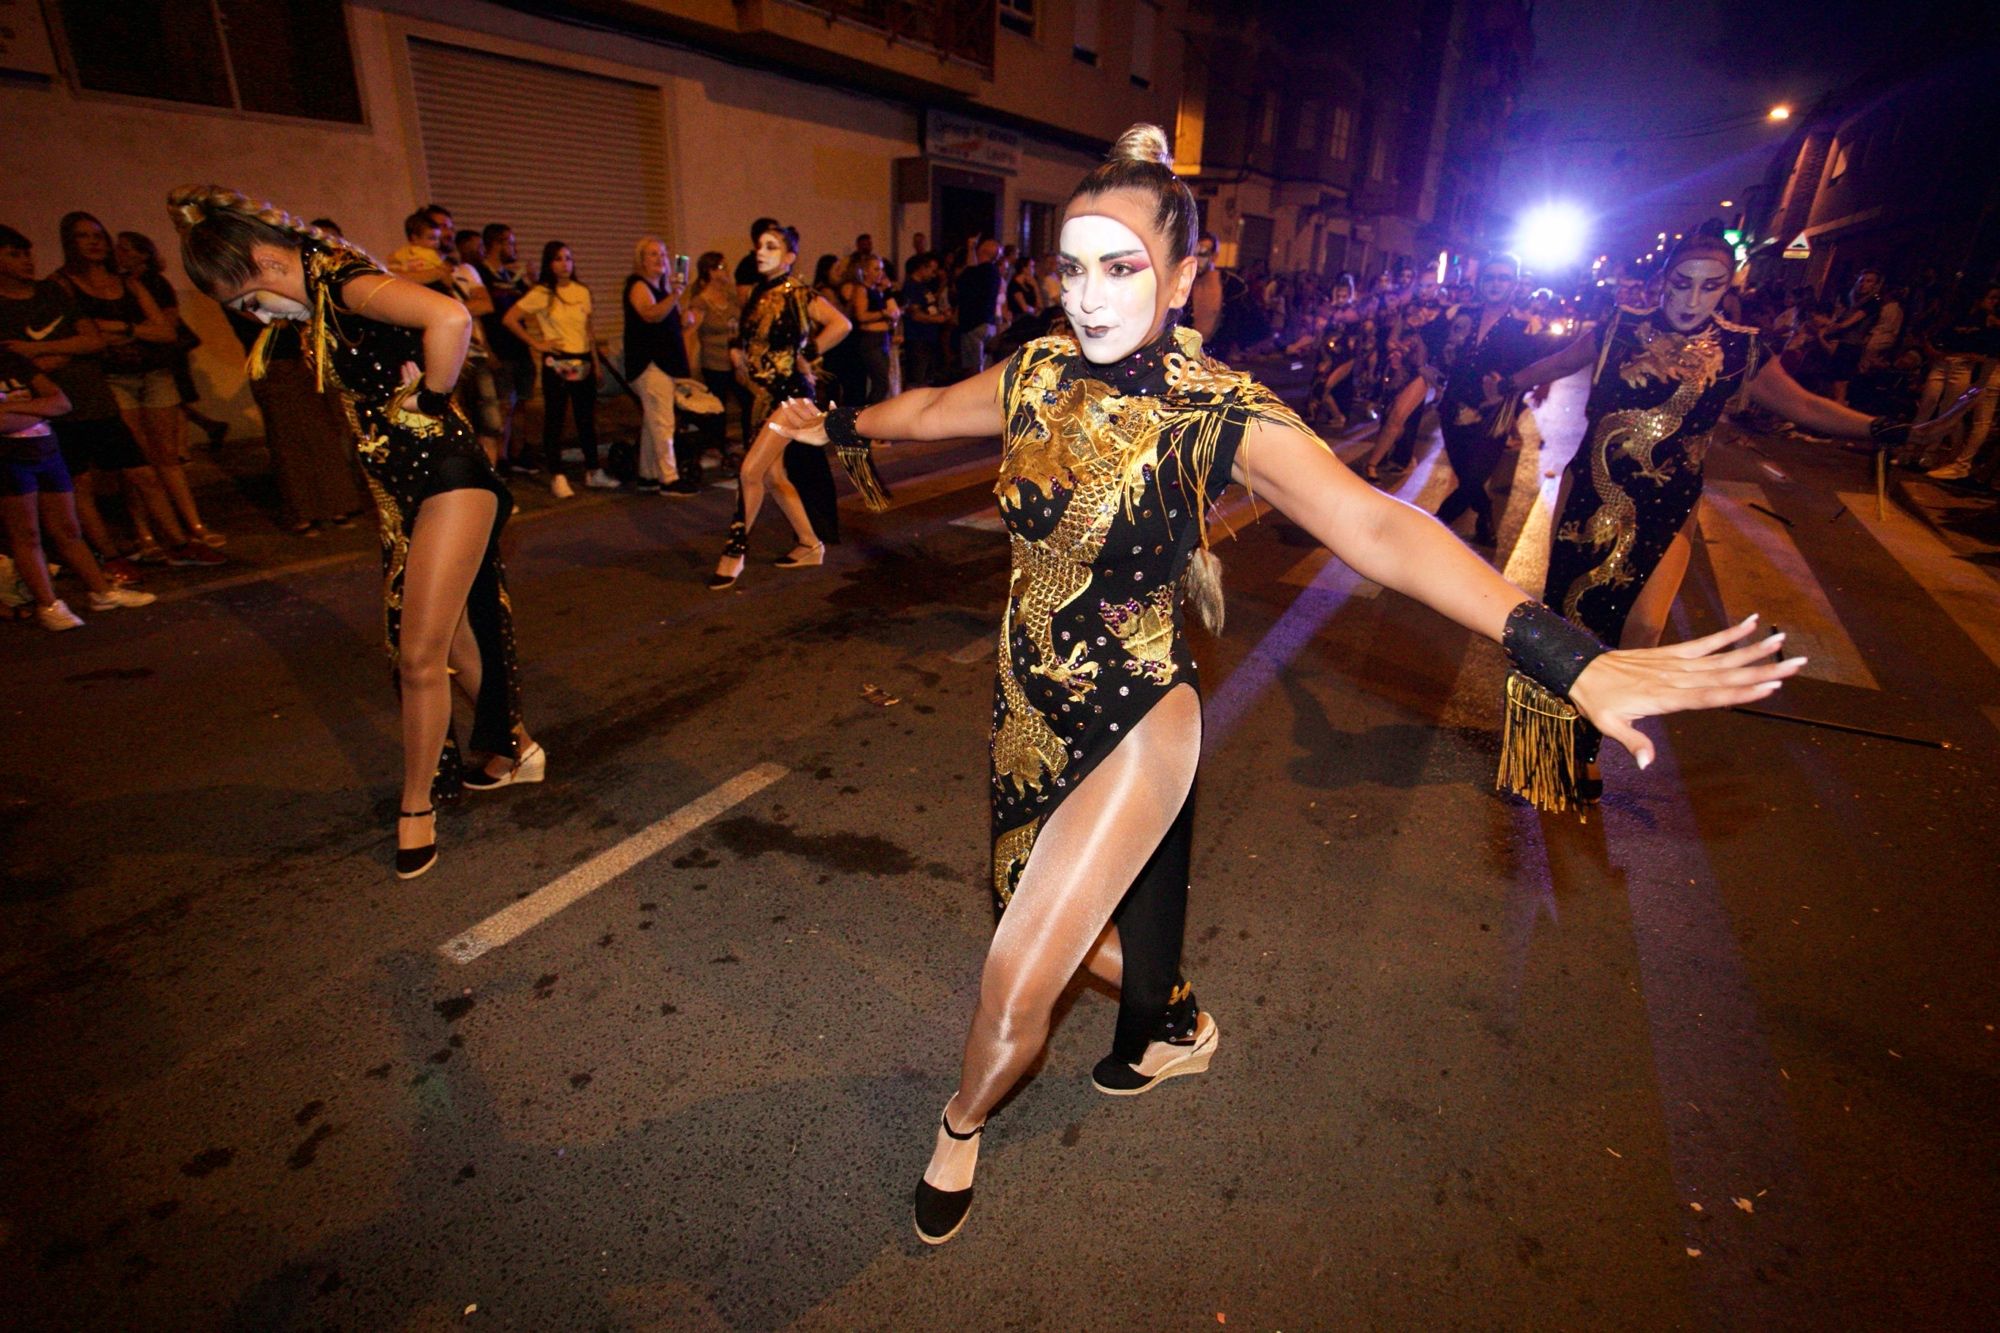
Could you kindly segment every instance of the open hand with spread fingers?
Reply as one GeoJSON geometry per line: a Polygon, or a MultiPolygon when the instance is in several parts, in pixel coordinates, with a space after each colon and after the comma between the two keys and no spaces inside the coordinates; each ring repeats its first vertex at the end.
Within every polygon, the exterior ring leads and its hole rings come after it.
{"type": "Polygon", "coordinates": [[[824,445],[829,442],[825,425],[826,414],[808,399],[788,398],[776,408],[766,422],[766,426],[785,438],[810,445],[824,445]]]}
{"type": "Polygon", "coordinates": [[[1597,728],[1629,750],[1642,770],[1655,759],[1654,743],[1633,725],[1644,718],[1682,711],[1730,707],[1767,699],[1806,664],[1804,656],[1774,660],[1785,636],[1777,632],[1746,643],[1757,628],[1755,614],[1735,626],[1689,641],[1654,648],[1605,652],[1591,661],[1570,687],[1569,699],[1597,728]]]}

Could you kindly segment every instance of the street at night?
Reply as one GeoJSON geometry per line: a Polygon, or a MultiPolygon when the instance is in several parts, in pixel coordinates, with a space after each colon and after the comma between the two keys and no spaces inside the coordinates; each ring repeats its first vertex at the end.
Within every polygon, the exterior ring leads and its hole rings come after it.
{"type": "MultiPolygon", "coordinates": [[[[877,517],[847,502],[848,537],[821,571],[754,570],[735,593],[707,593],[700,558],[730,496],[525,509],[508,549],[533,721],[553,757],[545,785],[466,797],[441,823],[444,865],[406,887],[385,868],[396,739],[378,643],[372,542],[302,564],[180,580],[168,616],[112,620],[51,650],[9,638],[9,730],[35,777],[9,781],[4,1131],[10,1158],[5,1282],[30,1327],[936,1328],[1065,1326],[1088,1303],[1093,1327],[1977,1327],[1991,1308],[1994,1046],[1995,591],[1923,586],[1963,539],[1875,509],[1866,458],[1766,438],[1718,451],[1684,614],[1693,633],[1757,607],[1815,645],[1815,667],[1770,706],[1953,749],[1731,713],[1673,720],[1653,771],[1614,761],[1600,813],[1542,817],[1491,792],[1499,652],[1327,562],[1293,527],[1269,517],[1225,544],[1231,625],[1201,652],[1208,698],[1187,966],[1223,1033],[1214,1068],[1136,1099],[1106,1099],[1088,1085],[1111,1006],[1085,989],[990,1142],[973,1229],[942,1254],[909,1236],[907,1194],[956,1057],[990,925],[982,868],[992,627],[1007,575],[984,442],[885,455],[897,507],[877,517]],[[444,952],[468,928],[636,843],[651,854],[469,964],[444,952]],[[748,772],[761,785],[664,846],[656,829],[748,772]]],[[[1578,420],[1572,382],[1543,411],[1547,443],[1514,461],[1500,557],[1521,583],[1578,420]]],[[[1412,499],[1441,483],[1421,464],[1412,499]]]]}

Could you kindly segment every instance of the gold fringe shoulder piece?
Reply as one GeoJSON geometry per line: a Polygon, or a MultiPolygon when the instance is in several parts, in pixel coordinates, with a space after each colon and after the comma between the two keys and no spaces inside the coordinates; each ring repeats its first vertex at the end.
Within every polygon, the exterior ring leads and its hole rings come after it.
{"type": "Polygon", "coordinates": [[[255,381],[264,379],[268,372],[272,354],[272,342],[278,330],[275,324],[264,326],[248,353],[247,368],[248,378],[255,381]]]}
{"type": "Polygon", "coordinates": [[[1505,707],[1496,787],[1521,796],[1540,810],[1559,813],[1576,804],[1582,810],[1576,796],[1579,775],[1576,766],[1578,728],[1587,725],[1574,707],[1519,672],[1509,672],[1505,687],[1505,707]]]}

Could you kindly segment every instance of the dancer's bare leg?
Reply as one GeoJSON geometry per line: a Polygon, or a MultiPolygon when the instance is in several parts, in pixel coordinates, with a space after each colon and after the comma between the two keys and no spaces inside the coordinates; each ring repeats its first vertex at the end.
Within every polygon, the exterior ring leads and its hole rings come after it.
{"type": "Polygon", "coordinates": [[[1694,520],[1691,515],[1689,520],[1670,542],[1657,565],[1645,582],[1627,618],[1620,637],[1620,647],[1626,649],[1649,648],[1658,646],[1691,558],[1690,528],[1694,520]]]}
{"type": "MultiPolygon", "coordinates": [[[[980,997],[966,1044],[959,1087],[947,1107],[948,1122],[962,1133],[984,1122],[989,1112],[1032,1066],[1046,1044],[1055,1004],[1081,965],[1102,943],[1111,915],[1181,811],[1193,781],[1200,749],[1200,704],[1193,690],[1183,685],[1164,697],[1047,820],[997,929],[982,973],[980,997]]],[[[969,1187],[977,1160],[977,1140],[953,1140],[941,1131],[924,1179],[939,1190],[953,1191],[969,1187]]]]}
{"type": "Polygon", "coordinates": [[[1376,439],[1362,465],[1364,473],[1376,467],[1390,453],[1412,414],[1421,409],[1429,386],[1422,376],[1416,376],[1400,390],[1377,433],[1376,439]]]}
{"type": "Polygon", "coordinates": [[[817,540],[797,491],[784,471],[783,458],[788,440],[767,427],[760,431],[747,454],[740,470],[739,481],[746,530],[752,528],[766,492],[773,498],[792,527],[798,544],[810,546],[817,540]]]}
{"type": "MultiPolygon", "coordinates": [[[[432,782],[451,718],[451,687],[448,670],[454,638],[489,541],[497,509],[497,497],[484,489],[458,489],[435,494],[423,502],[412,536],[405,570],[399,658],[404,764],[401,810],[424,810],[430,807],[432,782]]],[[[428,818],[398,820],[398,847],[421,847],[434,840],[434,823],[428,818]]]]}

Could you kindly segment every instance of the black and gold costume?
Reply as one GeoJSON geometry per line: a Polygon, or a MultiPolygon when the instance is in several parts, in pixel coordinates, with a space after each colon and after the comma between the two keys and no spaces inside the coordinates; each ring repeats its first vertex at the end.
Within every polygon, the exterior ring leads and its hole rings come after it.
{"type": "MultiPolygon", "coordinates": [[[[814,331],[811,309],[816,294],[810,285],[789,273],[761,281],[753,290],[741,315],[739,343],[745,355],[752,396],[751,428],[754,436],[779,403],[793,397],[814,401],[815,384],[806,364],[807,349],[812,346],[814,331]]],[[[786,474],[797,490],[817,537],[828,544],[839,541],[837,498],[825,450],[788,440],[784,456],[786,474]]],[[[742,519],[740,493],[738,519],[742,519]]]]}
{"type": "MultiPolygon", "coordinates": [[[[1002,623],[992,738],[991,804],[996,911],[1010,900],[1042,826],[1060,804],[1173,687],[1199,687],[1181,616],[1190,563],[1204,539],[1204,512],[1226,486],[1247,426],[1262,419],[1311,433],[1272,392],[1204,355],[1198,334],[1178,328],[1113,366],[1092,366],[1069,337],[1038,338],[1013,355],[1003,371],[1004,453],[996,490],[1012,548],[1012,583],[1002,623]]],[[[1178,969],[1188,881],[1193,793],[1117,911],[1125,968],[1114,1057],[1135,1064],[1151,1039],[1192,1032],[1196,1008],[1178,969]]]]}
{"type": "MultiPolygon", "coordinates": [[[[481,655],[482,677],[470,742],[478,750],[515,759],[521,730],[520,686],[511,613],[499,551],[499,535],[512,510],[512,499],[456,405],[439,418],[417,412],[414,393],[422,380],[403,385],[405,363],[423,365],[422,330],[381,323],[345,306],[340,293],[350,280],[383,272],[373,261],[356,252],[308,240],[301,249],[308,299],[313,312],[305,349],[323,388],[333,390],[349,425],[367,483],[378,508],[383,559],[385,636],[393,670],[399,659],[405,563],[422,502],[432,495],[455,489],[486,489],[496,496],[497,510],[482,563],[468,597],[467,616],[481,655]]],[[[433,794],[446,800],[458,792],[459,757],[455,737],[448,735],[433,794]]]]}
{"type": "Polygon", "coordinates": [[[1757,373],[1757,331],[1716,318],[1690,335],[1671,330],[1657,313],[1620,308],[1607,326],[1587,407],[1585,441],[1568,464],[1569,493],[1556,525],[1543,601],[1608,644],[1616,645],[1639,593],[1699,501],[1709,437],[1731,399],[1741,393],[1757,373]]]}

